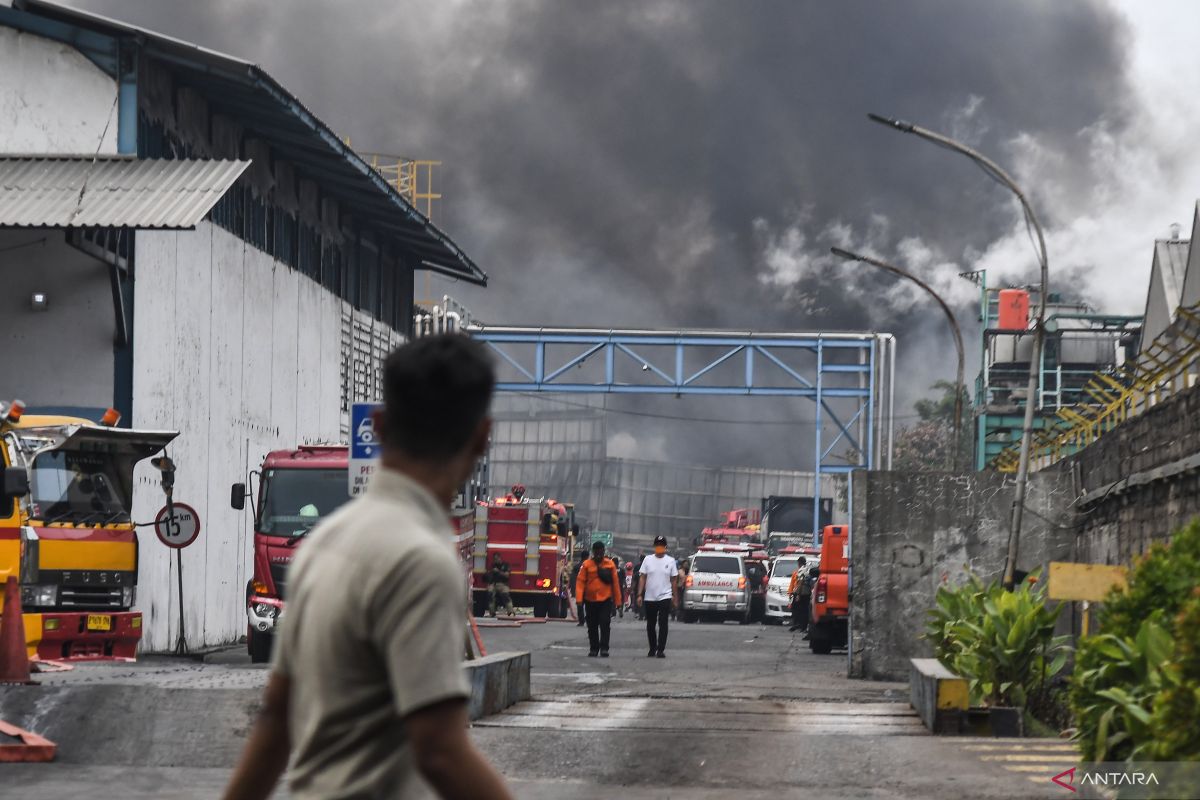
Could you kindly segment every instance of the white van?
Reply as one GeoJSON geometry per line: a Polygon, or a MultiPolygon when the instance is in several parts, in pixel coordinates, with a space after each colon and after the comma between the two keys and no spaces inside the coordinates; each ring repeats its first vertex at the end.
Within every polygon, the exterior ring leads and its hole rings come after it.
{"type": "Polygon", "coordinates": [[[743,557],[737,553],[713,552],[701,552],[692,556],[683,595],[682,622],[693,623],[702,615],[735,620],[742,624],[750,623],[751,616],[751,591],[747,581],[746,567],[743,557]]]}

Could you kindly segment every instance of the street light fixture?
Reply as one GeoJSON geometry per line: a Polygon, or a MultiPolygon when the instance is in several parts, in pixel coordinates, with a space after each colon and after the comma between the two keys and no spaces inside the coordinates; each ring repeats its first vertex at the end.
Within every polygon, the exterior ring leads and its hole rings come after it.
{"type": "Polygon", "coordinates": [[[844,259],[868,264],[910,280],[934,298],[944,312],[953,333],[957,356],[957,362],[953,430],[953,468],[956,473],[960,471],[960,459],[963,406],[962,399],[964,391],[964,349],[960,327],[952,311],[942,297],[929,285],[908,271],[884,261],[833,246],[830,251],[835,255],[844,259]]]}
{"type": "Polygon", "coordinates": [[[943,135],[910,123],[869,113],[868,118],[872,121],[901,132],[911,134],[966,156],[979,166],[988,176],[1008,189],[1014,194],[1021,205],[1027,230],[1036,233],[1036,249],[1040,264],[1041,282],[1037,316],[1034,329],[1034,340],[1030,363],[1024,420],[1019,453],[1019,462],[1003,585],[1010,590],[1014,587],[1016,564],[1027,488],[1035,403],[1041,404],[1038,395],[1039,369],[1042,355],[1048,283],[1048,259],[1043,231],[1035,213],[1024,194],[1008,174],[994,162],[966,145],[943,135]]]}

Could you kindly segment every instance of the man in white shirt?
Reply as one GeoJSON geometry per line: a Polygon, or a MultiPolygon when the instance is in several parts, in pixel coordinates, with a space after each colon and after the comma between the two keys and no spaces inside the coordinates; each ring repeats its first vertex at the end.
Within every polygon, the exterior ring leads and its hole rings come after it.
{"type": "Polygon", "coordinates": [[[665,647],[667,639],[670,611],[678,605],[678,590],[677,583],[678,569],[675,559],[667,554],[667,542],[665,537],[659,536],[654,539],[654,554],[643,561],[640,570],[641,579],[639,583],[638,604],[645,609],[649,647],[648,657],[665,658],[665,647]]]}

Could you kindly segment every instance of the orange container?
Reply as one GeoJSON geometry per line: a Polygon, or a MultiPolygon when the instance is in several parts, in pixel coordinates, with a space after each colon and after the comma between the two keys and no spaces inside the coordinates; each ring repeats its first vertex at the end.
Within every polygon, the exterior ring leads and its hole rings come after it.
{"type": "Polygon", "coordinates": [[[998,315],[998,328],[1002,330],[1026,330],[1029,322],[1029,291],[1022,289],[1004,289],[999,292],[998,315]]]}

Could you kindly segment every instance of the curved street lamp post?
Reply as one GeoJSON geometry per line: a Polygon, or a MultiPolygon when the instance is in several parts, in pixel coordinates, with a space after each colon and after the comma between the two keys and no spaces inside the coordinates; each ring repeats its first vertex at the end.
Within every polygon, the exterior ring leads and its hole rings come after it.
{"type": "Polygon", "coordinates": [[[1022,208],[1026,225],[1035,232],[1041,276],[1039,300],[1029,372],[1025,410],[1007,556],[1003,580],[1004,586],[1011,590],[1015,582],[1015,571],[1028,481],[1030,454],[1035,405],[1040,405],[1038,394],[1039,368],[1042,356],[1048,283],[1048,259],[1043,230],[1025,195],[1008,174],[994,162],[968,146],[936,132],[902,121],[873,114],[867,114],[870,120],[904,133],[909,133],[966,156],[982,168],[987,175],[1011,191],[1016,197],[1022,208]]]}
{"type": "Polygon", "coordinates": [[[926,283],[908,271],[884,261],[832,246],[831,252],[838,257],[871,265],[910,280],[934,298],[944,312],[952,331],[957,354],[957,365],[953,428],[952,463],[955,473],[960,471],[961,436],[963,421],[964,366],[964,349],[960,327],[952,311],[940,295],[926,283]]]}

